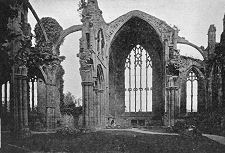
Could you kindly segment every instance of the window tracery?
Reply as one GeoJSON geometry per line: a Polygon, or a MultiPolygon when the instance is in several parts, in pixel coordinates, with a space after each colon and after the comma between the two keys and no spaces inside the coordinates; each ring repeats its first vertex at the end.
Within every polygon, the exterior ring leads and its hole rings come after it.
{"type": "Polygon", "coordinates": [[[152,111],[152,63],[151,59],[149,55],[143,47],[139,45],[138,45],[133,48],[131,52],[128,56],[125,63],[125,111],[128,112],[148,112],[152,111]]]}
{"type": "Polygon", "coordinates": [[[186,87],[186,112],[197,112],[198,95],[198,79],[196,75],[192,70],[191,73],[190,71],[187,78],[186,87]]]}

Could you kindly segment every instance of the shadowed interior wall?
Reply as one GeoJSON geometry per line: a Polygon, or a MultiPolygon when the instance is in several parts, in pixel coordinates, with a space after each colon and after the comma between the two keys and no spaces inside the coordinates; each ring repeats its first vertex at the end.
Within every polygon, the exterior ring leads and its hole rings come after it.
{"type": "Polygon", "coordinates": [[[153,75],[152,80],[153,84],[152,85],[153,89],[152,94],[153,116],[156,118],[161,118],[163,114],[164,110],[163,84],[163,63],[162,59],[163,51],[163,47],[160,41],[158,36],[153,28],[148,23],[141,19],[136,17],[132,17],[129,21],[125,23],[117,33],[111,45],[109,52],[109,108],[111,115],[117,118],[125,113],[125,62],[127,57],[131,51],[136,45],[140,45],[147,51],[150,56],[152,60],[152,66],[153,72],[152,70],[153,75]]]}

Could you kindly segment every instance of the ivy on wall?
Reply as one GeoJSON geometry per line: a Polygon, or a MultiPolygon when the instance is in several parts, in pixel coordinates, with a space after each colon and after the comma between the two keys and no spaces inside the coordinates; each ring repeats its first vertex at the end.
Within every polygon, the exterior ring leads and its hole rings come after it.
{"type": "Polygon", "coordinates": [[[57,85],[59,90],[60,96],[60,110],[63,106],[64,102],[64,92],[63,94],[64,86],[64,81],[63,77],[65,73],[64,69],[63,69],[62,65],[59,65],[58,72],[56,74],[57,85]]]}
{"type": "MultiPolygon", "coordinates": [[[[59,49],[55,56],[53,53],[53,44],[56,43],[63,29],[56,20],[50,17],[45,17],[41,19],[40,20],[40,21],[44,28],[46,32],[48,38],[48,42],[46,42],[44,35],[39,24],[36,24],[35,27],[34,32],[35,30],[35,40],[36,44],[34,48],[33,49],[33,54],[34,58],[32,59],[37,60],[32,63],[38,63],[39,65],[46,64],[52,64],[56,61],[62,61],[66,58],[58,55],[60,55],[59,49]]],[[[64,84],[63,75],[64,77],[65,72],[62,66],[59,63],[58,68],[56,75],[56,79],[57,81],[56,83],[60,93],[60,108],[62,107],[64,96],[63,92],[64,84]]]]}
{"type": "MultiPolygon", "coordinates": [[[[43,33],[39,24],[36,24],[35,27],[34,32],[35,30],[35,40],[36,44],[35,47],[38,48],[39,51],[48,53],[52,54],[52,50],[53,44],[57,42],[58,38],[59,38],[61,33],[63,30],[63,29],[56,20],[50,17],[45,17],[41,19],[40,20],[45,30],[49,40],[47,43],[45,40],[45,38],[43,33]]],[[[58,55],[61,53],[57,53],[58,55]]]]}

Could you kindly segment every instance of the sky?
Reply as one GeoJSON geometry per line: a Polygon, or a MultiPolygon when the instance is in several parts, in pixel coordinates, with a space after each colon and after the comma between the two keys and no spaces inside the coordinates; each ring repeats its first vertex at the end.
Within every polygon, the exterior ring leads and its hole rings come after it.
{"type": "MultiPolygon", "coordinates": [[[[171,26],[176,25],[180,31],[179,36],[185,37],[185,38],[198,46],[202,46],[207,47],[207,35],[208,29],[211,24],[215,24],[217,31],[217,42],[219,42],[223,27],[223,19],[225,11],[225,0],[155,0],[98,0],[99,7],[103,12],[103,16],[106,22],[108,23],[114,20],[120,16],[132,10],[140,10],[167,22],[171,26]]],[[[45,17],[51,17],[57,20],[61,26],[65,29],[73,25],[81,24],[79,12],[77,12],[79,0],[30,0],[30,2],[40,18],[45,17]]],[[[81,89],[81,78],[79,72],[79,59],[76,55],[79,53],[79,39],[81,36],[81,31],[67,36],[63,44],[60,49],[62,56],[66,56],[66,60],[62,64],[65,70],[64,81],[65,79],[64,92],[70,91],[75,97],[81,97],[82,94],[81,89]]],[[[202,59],[202,58],[199,52],[191,47],[183,45],[179,45],[178,48],[181,49],[180,54],[190,56],[202,59]]],[[[29,11],[28,21],[33,29],[37,22],[29,11]]]]}

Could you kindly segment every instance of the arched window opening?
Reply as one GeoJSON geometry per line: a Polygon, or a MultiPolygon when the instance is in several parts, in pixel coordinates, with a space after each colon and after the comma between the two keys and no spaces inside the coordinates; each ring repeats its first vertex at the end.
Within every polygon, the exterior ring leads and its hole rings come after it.
{"type": "Polygon", "coordinates": [[[9,112],[10,108],[10,84],[8,80],[5,84],[1,85],[1,103],[2,107],[1,105],[2,110],[1,111],[5,113],[8,112],[9,112]]]}
{"type": "Polygon", "coordinates": [[[37,106],[37,77],[33,77],[35,78],[31,78],[29,81],[29,87],[30,91],[29,94],[30,108],[33,112],[37,106]]]}
{"type": "Polygon", "coordinates": [[[97,68],[97,78],[98,84],[98,88],[102,90],[103,88],[104,76],[103,71],[101,65],[98,65],[97,68]]]}
{"type": "Polygon", "coordinates": [[[149,55],[143,47],[139,45],[136,45],[132,50],[128,56],[126,60],[125,67],[125,112],[151,112],[152,110],[152,63],[151,59],[149,55]]]}
{"type": "Polygon", "coordinates": [[[186,112],[197,112],[198,98],[198,80],[196,75],[192,70],[188,75],[186,85],[186,112]]]}

